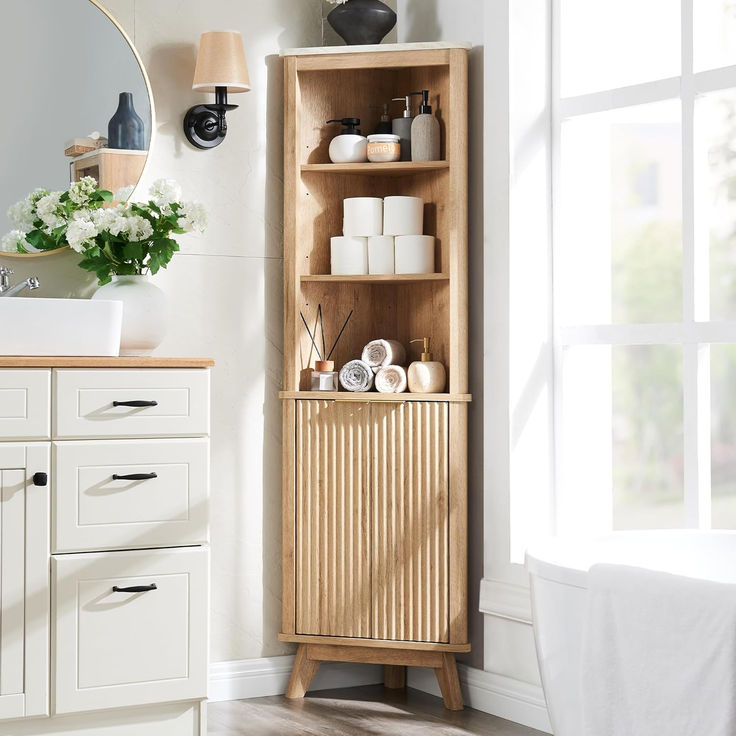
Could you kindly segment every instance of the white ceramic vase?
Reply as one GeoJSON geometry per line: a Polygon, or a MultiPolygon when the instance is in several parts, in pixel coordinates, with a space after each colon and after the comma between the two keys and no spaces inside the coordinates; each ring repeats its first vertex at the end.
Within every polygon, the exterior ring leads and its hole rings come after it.
{"type": "Polygon", "coordinates": [[[111,282],[99,288],[91,298],[95,299],[114,300],[123,302],[123,309],[120,352],[120,356],[141,356],[150,354],[162,341],[166,334],[168,323],[167,301],[164,292],[149,280],[149,275],[115,275],[111,282]]]}

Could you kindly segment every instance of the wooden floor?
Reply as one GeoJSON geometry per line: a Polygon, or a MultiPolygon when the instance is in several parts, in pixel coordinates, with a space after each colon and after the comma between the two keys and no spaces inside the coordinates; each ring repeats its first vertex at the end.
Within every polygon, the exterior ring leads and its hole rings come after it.
{"type": "Polygon", "coordinates": [[[309,693],[304,700],[287,700],[281,696],[208,704],[208,736],[238,736],[242,735],[273,736],[357,736],[361,734],[408,736],[438,735],[447,736],[461,736],[469,734],[488,736],[535,736],[543,733],[467,708],[459,713],[445,710],[440,699],[415,690],[385,690],[382,685],[367,686],[309,693]]]}

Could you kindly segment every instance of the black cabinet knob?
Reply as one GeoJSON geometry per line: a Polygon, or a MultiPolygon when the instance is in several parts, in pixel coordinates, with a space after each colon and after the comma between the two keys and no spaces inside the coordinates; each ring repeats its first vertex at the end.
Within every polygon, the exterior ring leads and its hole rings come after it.
{"type": "Polygon", "coordinates": [[[48,477],[47,473],[43,472],[38,472],[33,475],[32,479],[35,486],[47,486],[48,482],[48,477]]]}

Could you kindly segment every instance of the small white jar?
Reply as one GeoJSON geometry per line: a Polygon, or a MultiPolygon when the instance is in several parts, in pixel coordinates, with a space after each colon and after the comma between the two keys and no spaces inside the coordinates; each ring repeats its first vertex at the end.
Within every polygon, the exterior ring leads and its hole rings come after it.
{"type": "Polygon", "coordinates": [[[367,137],[367,155],[368,161],[378,163],[399,161],[401,154],[400,137],[392,134],[374,134],[367,137]]]}

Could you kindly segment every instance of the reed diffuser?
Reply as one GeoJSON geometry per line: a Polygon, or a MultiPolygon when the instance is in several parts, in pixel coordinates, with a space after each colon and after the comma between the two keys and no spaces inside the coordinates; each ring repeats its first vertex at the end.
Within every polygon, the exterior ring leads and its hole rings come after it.
{"type": "Polygon", "coordinates": [[[353,310],[350,311],[331,348],[328,353],[326,346],[323,312],[319,303],[314,327],[311,331],[301,310],[300,316],[311,342],[306,368],[302,368],[300,375],[300,390],[325,391],[338,391],[338,375],[334,368],[334,362],[331,358],[353,314],[353,310]],[[313,351],[316,352],[318,360],[315,361],[313,371],[309,367],[311,362],[313,351]],[[318,325],[321,337],[321,351],[317,341],[317,329],[318,325]],[[306,374],[311,374],[308,381],[306,374]]]}

